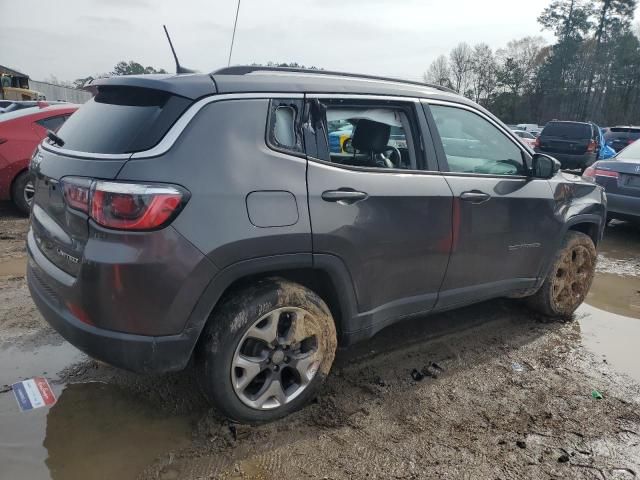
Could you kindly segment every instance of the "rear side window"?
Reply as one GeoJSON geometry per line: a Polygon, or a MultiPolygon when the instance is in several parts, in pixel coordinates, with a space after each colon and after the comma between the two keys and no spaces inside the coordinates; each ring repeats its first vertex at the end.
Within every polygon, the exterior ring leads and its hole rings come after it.
{"type": "Polygon", "coordinates": [[[566,138],[571,139],[580,139],[591,138],[591,126],[588,124],[564,122],[550,122],[544,127],[542,134],[544,136],[549,136],[566,138]]]}
{"type": "Polygon", "coordinates": [[[270,147],[275,150],[297,155],[303,155],[304,152],[301,129],[301,122],[302,100],[292,99],[284,99],[282,100],[272,100],[270,104],[270,110],[267,135],[267,142],[270,147]]]}
{"type": "Polygon", "coordinates": [[[69,150],[93,153],[112,154],[128,153],[149,149],[159,142],[176,120],[186,109],[191,104],[191,100],[161,91],[136,87],[100,86],[96,96],[85,104],[63,125],[58,134],[65,142],[64,148],[69,150]]]}
{"type": "Polygon", "coordinates": [[[37,121],[37,123],[44,128],[53,132],[57,132],[69,117],[68,115],[59,116],[42,119],[37,121]]]}

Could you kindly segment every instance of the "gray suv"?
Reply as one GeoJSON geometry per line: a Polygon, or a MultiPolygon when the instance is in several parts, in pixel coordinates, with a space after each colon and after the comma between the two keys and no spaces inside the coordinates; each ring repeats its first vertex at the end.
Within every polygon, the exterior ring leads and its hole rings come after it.
{"type": "Polygon", "coordinates": [[[529,151],[507,127],[480,106],[441,87],[394,80],[321,71],[232,67],[209,74],[128,76],[95,81],[94,96],[34,153],[31,163],[36,188],[28,237],[28,280],[33,299],[48,322],[70,342],[93,357],[125,369],[140,372],[180,371],[194,358],[205,394],[222,413],[237,421],[256,423],[284,416],[311,400],[330,370],[337,347],[367,339],[391,323],[498,297],[529,297],[528,302],[547,316],[569,316],[583,300],[593,279],[597,245],[606,222],[603,188],[561,172],[555,159],[529,151]],[[329,138],[345,134],[352,143],[348,151],[329,148],[329,138]]]}

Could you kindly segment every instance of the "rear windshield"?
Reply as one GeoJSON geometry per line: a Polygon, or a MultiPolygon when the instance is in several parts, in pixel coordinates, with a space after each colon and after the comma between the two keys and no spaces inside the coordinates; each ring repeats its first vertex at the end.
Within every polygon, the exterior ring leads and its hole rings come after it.
{"type": "Polygon", "coordinates": [[[57,134],[65,143],[63,148],[75,151],[106,154],[129,153],[148,149],[157,144],[171,126],[190,104],[190,100],[161,91],[136,87],[100,86],[96,96],[81,107],[62,127],[57,134]]]}
{"type": "Polygon", "coordinates": [[[549,136],[566,138],[571,139],[578,139],[591,138],[591,125],[581,123],[559,122],[549,122],[544,128],[542,134],[544,136],[549,136]]]}

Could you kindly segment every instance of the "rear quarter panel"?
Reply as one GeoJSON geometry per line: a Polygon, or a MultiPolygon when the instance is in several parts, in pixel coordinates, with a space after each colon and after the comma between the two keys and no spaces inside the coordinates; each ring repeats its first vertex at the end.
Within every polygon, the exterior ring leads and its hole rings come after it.
{"type": "Polygon", "coordinates": [[[308,253],[311,260],[311,233],[307,203],[306,178],[306,159],[275,152],[266,145],[265,138],[269,99],[245,99],[220,101],[206,105],[194,118],[169,151],[160,157],[132,159],[125,164],[117,178],[130,180],[164,182],[182,185],[190,191],[191,199],[172,225],[220,268],[247,259],[281,254],[308,253]],[[283,226],[264,228],[252,224],[248,214],[246,196],[255,191],[290,192],[295,199],[299,216],[296,222],[283,221],[283,226]]]}

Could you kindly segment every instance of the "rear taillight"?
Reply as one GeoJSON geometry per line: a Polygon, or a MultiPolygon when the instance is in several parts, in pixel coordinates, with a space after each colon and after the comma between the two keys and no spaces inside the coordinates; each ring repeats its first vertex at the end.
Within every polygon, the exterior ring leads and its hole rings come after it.
{"type": "Polygon", "coordinates": [[[180,187],[169,185],[146,184],[100,181],[71,177],[63,178],[63,189],[67,206],[87,213],[99,225],[109,228],[127,230],[152,230],[160,228],[169,223],[180,211],[188,199],[188,192],[180,187]]]}
{"type": "Polygon", "coordinates": [[[534,148],[539,148],[540,146],[540,138],[539,136],[535,138],[534,148]]]}
{"type": "Polygon", "coordinates": [[[614,171],[597,168],[596,163],[586,169],[583,173],[582,177],[591,181],[595,181],[595,177],[600,176],[600,177],[619,178],[619,173],[614,171]]]}
{"type": "Polygon", "coordinates": [[[593,140],[591,140],[587,148],[587,152],[591,153],[595,152],[596,148],[596,142],[593,140]]]}
{"type": "Polygon", "coordinates": [[[92,179],[80,178],[68,178],[63,179],[63,189],[65,200],[68,206],[74,209],[79,210],[85,213],[89,213],[90,192],[92,183],[92,179]]]}

